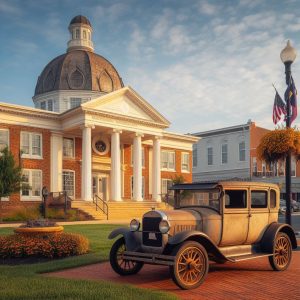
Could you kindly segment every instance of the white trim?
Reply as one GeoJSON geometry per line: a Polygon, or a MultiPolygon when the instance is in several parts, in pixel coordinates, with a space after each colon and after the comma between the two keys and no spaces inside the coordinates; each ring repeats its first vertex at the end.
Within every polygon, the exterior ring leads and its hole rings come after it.
{"type": "Polygon", "coordinates": [[[161,171],[176,172],[176,154],[175,150],[161,150],[161,154],[160,152],[161,158],[161,165],[160,167],[161,171]],[[163,161],[162,158],[162,154],[165,153],[163,152],[168,153],[168,157],[167,162],[168,166],[167,168],[163,168],[162,165],[163,161]],[[174,154],[174,168],[169,168],[169,155],[170,153],[174,154]]]}
{"type": "Polygon", "coordinates": [[[10,148],[10,130],[7,128],[0,128],[0,131],[7,131],[8,135],[7,136],[7,146],[9,150],[10,148]]]}
{"type": "Polygon", "coordinates": [[[42,201],[42,195],[43,177],[43,171],[40,169],[24,169],[21,171],[29,171],[29,181],[28,183],[31,187],[32,183],[32,171],[39,171],[40,173],[40,179],[41,184],[40,191],[40,196],[32,196],[31,193],[32,193],[30,188],[29,193],[29,195],[28,196],[24,195],[22,195],[22,190],[20,190],[20,201],[42,201]]]}
{"type": "Polygon", "coordinates": [[[181,152],[181,172],[184,173],[190,173],[191,168],[190,165],[190,153],[188,152],[181,152]],[[188,170],[184,170],[182,169],[183,161],[183,156],[186,155],[188,156],[188,170]]]}
{"type": "Polygon", "coordinates": [[[25,133],[29,134],[29,152],[28,154],[22,153],[22,158],[37,159],[43,159],[43,134],[38,132],[26,131],[21,131],[20,134],[20,150],[22,150],[22,134],[25,133]],[[33,149],[32,142],[32,136],[34,135],[39,135],[40,137],[40,155],[33,155],[32,152],[32,147],[33,149]]]}
{"type": "Polygon", "coordinates": [[[75,137],[65,136],[63,136],[63,159],[74,159],[76,157],[75,150],[76,149],[75,142],[75,137]],[[64,139],[72,139],[73,141],[73,156],[65,156],[64,153],[64,139]]]}
{"type": "MultiPolygon", "coordinates": [[[[63,169],[62,171],[62,188],[64,191],[64,174],[63,174],[64,172],[68,172],[73,173],[73,196],[69,196],[70,198],[75,199],[76,199],[76,193],[75,195],[76,191],[75,185],[76,183],[76,174],[75,170],[69,169],[63,169]]],[[[92,185],[91,188],[92,190],[92,185]]]]}

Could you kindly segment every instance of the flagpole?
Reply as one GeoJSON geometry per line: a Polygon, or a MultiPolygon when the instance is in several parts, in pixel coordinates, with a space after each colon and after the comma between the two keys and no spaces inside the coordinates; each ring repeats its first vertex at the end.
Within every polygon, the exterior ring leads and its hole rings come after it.
{"type": "MultiPolygon", "coordinates": [[[[290,44],[289,40],[286,47],[281,51],[280,55],[281,59],[285,66],[286,81],[287,87],[288,85],[287,91],[288,91],[286,99],[286,112],[287,110],[286,119],[286,128],[291,128],[291,105],[290,100],[289,89],[291,81],[291,66],[296,57],[296,51],[290,44]]],[[[286,182],[286,223],[291,225],[291,152],[289,149],[286,159],[286,166],[285,170],[286,172],[285,176],[286,182]]]]}

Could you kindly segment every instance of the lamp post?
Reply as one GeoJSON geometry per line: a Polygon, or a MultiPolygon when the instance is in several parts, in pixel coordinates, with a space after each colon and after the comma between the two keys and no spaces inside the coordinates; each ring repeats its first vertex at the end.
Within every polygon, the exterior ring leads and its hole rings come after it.
{"type": "MultiPolygon", "coordinates": [[[[296,49],[292,47],[289,40],[288,39],[287,46],[280,52],[280,57],[285,66],[286,82],[287,86],[290,86],[291,80],[291,66],[295,59],[297,54],[296,49]]],[[[290,225],[291,225],[291,152],[289,151],[286,158],[286,172],[285,176],[286,184],[286,223],[290,225]]],[[[291,108],[290,97],[287,97],[286,102],[286,112],[287,110],[286,119],[286,128],[290,128],[291,124],[291,108]]]]}
{"type": "Polygon", "coordinates": [[[43,203],[43,207],[42,214],[43,212],[43,217],[46,218],[46,200],[49,194],[48,190],[46,186],[45,185],[42,189],[43,203]]]}

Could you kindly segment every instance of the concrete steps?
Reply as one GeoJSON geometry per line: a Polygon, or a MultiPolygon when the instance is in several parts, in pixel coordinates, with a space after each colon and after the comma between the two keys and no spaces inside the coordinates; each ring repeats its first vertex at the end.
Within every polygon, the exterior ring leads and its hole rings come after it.
{"type": "MultiPolygon", "coordinates": [[[[106,202],[108,206],[108,220],[122,220],[126,219],[130,220],[134,218],[139,218],[140,220],[144,213],[152,209],[152,208],[164,210],[167,209],[174,209],[170,206],[168,207],[165,203],[161,203],[150,201],[145,201],[137,202],[125,200],[125,201],[116,202],[110,201],[106,202]]],[[[100,210],[96,210],[96,206],[92,202],[88,202],[79,200],[73,200],[72,203],[72,208],[75,208],[85,213],[95,220],[106,220],[107,216],[100,210]]]]}

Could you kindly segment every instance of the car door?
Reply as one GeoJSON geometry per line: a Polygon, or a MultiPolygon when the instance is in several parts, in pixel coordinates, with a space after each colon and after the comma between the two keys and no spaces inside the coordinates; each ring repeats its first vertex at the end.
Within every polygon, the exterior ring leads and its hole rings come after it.
{"type": "Polygon", "coordinates": [[[259,242],[263,235],[263,234],[268,226],[269,222],[269,190],[265,189],[251,188],[250,192],[249,207],[249,230],[246,243],[251,244],[259,242]]]}
{"type": "Polygon", "coordinates": [[[245,188],[241,188],[239,189],[227,189],[224,191],[223,202],[223,217],[222,236],[220,246],[225,246],[240,245],[245,243],[247,238],[248,232],[248,213],[249,215],[248,206],[248,190],[245,188]]]}

